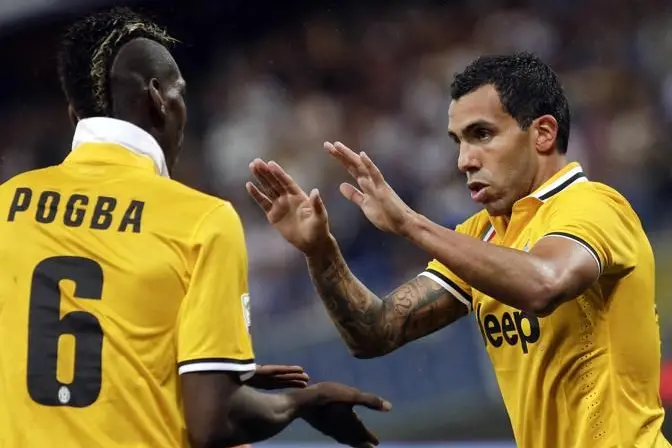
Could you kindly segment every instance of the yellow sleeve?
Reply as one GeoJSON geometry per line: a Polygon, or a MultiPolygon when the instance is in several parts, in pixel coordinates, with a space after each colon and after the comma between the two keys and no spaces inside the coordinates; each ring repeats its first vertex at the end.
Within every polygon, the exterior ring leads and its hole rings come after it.
{"type": "MultiPolygon", "coordinates": [[[[456,275],[435,258],[427,264],[427,268],[418,275],[427,277],[431,279],[449,292],[457,299],[465,305],[470,312],[472,308],[472,302],[471,287],[464,281],[456,275]]],[[[464,223],[457,226],[455,231],[460,233],[467,234],[469,226],[464,223]]]]}
{"type": "Polygon", "coordinates": [[[632,269],[637,261],[637,236],[641,231],[641,225],[638,218],[625,199],[614,193],[606,191],[581,189],[561,196],[552,205],[553,209],[549,216],[548,226],[544,236],[553,236],[571,239],[589,251],[596,261],[601,273],[616,274],[632,269]]]}
{"type": "Polygon", "coordinates": [[[250,333],[247,255],[242,224],[236,212],[230,204],[226,203],[211,212],[202,222],[194,235],[193,244],[195,263],[192,271],[188,290],[180,309],[177,326],[177,352],[178,370],[180,374],[201,371],[221,371],[238,372],[244,380],[252,375],[256,369],[250,333]]]}

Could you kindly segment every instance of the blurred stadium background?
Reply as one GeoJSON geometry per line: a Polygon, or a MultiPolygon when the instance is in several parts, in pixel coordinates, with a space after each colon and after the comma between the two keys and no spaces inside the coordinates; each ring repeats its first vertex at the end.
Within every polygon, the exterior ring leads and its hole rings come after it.
{"type": "MultiPolygon", "coordinates": [[[[592,178],[614,185],[634,203],[652,240],[658,261],[658,302],[665,360],[672,361],[672,151],[668,147],[672,134],[672,3],[666,0],[458,0],[283,2],[252,0],[144,1],[122,2],[144,8],[183,42],[175,54],[188,82],[189,126],[177,177],[188,184],[232,201],[244,218],[249,246],[254,340],[259,362],[302,364],[315,380],[341,380],[383,395],[396,405],[391,415],[363,415],[384,440],[401,442],[384,446],[423,446],[513,447],[510,428],[490,366],[474,323],[470,318],[380,360],[352,360],[314,295],[302,258],[276,235],[244,191],[248,163],[256,156],[279,160],[304,187],[320,187],[327,200],[333,227],[355,272],[377,292],[383,293],[418,273],[428,259],[410,245],[377,232],[336,190],[344,174],[322,153],[323,140],[339,140],[370,153],[410,205],[450,227],[475,211],[456,168],[455,153],[446,135],[447,88],[453,74],[478,54],[524,49],[536,52],[560,73],[572,106],[573,117],[569,156],[582,163],[592,178]]],[[[116,2],[97,0],[0,0],[0,178],[4,180],[19,172],[60,162],[70,147],[71,129],[55,72],[55,47],[65,24],[78,15],[116,2]]],[[[298,422],[271,445],[278,447],[325,441],[298,422]]],[[[672,367],[663,372],[662,394],[672,407],[672,367]]]]}

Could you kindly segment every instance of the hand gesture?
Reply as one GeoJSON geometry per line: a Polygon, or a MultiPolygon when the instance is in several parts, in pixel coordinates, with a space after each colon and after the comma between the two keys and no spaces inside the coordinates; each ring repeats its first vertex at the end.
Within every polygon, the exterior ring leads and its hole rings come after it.
{"type": "Polygon", "coordinates": [[[276,163],[272,161],[268,163],[256,158],[250,165],[250,170],[256,179],[258,186],[249,181],[245,186],[248,192],[266,214],[267,219],[286,240],[305,254],[311,253],[320,247],[330,237],[327,212],[317,189],[313,189],[308,196],[287,173],[276,163]]]}
{"type": "Polygon", "coordinates": [[[385,180],[381,172],[364,152],[357,154],[346,146],[341,143],[332,144],[328,142],[323,146],[348,172],[356,181],[360,189],[348,183],[341,184],[340,191],[347,199],[359,206],[369,221],[380,230],[397,234],[403,234],[414,213],[401,199],[385,180]]]}
{"type": "Polygon", "coordinates": [[[358,448],[378,445],[379,439],[370,431],[366,427],[353,410],[353,406],[360,405],[377,411],[386,412],[391,409],[391,404],[381,398],[371,394],[365,393],[351,387],[336,383],[325,382],[310,386],[320,398],[317,404],[302,415],[303,419],[318,431],[342,444],[358,448]]]}
{"type": "Polygon", "coordinates": [[[269,390],[288,388],[306,388],[309,380],[309,376],[305,372],[303,368],[299,366],[267,365],[258,365],[254,375],[245,384],[258,389],[269,390]]]}

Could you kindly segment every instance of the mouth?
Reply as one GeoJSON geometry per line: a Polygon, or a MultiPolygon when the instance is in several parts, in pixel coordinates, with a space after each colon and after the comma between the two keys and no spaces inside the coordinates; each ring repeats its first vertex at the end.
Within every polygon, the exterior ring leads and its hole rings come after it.
{"type": "Polygon", "coordinates": [[[467,184],[467,186],[471,193],[471,199],[479,203],[483,203],[485,202],[489,185],[485,183],[476,181],[472,181],[467,184]]]}

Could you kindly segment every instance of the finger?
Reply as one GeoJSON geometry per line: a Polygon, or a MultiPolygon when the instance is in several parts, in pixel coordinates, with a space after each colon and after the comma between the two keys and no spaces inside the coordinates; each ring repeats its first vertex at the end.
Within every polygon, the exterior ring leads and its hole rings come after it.
{"type": "Polygon", "coordinates": [[[274,199],[282,195],[283,193],[282,189],[279,185],[277,181],[271,173],[263,169],[255,170],[254,174],[258,182],[258,186],[270,199],[274,199]]]}
{"type": "Polygon", "coordinates": [[[348,172],[353,178],[357,178],[363,175],[366,175],[366,170],[359,156],[352,151],[350,149],[339,143],[333,145],[330,143],[325,143],[325,148],[348,172]]]}
{"type": "Polygon", "coordinates": [[[326,213],[326,208],[322,200],[318,189],[313,189],[310,193],[309,199],[312,207],[316,215],[317,216],[322,217],[326,216],[327,212],[326,213]]]}
{"type": "Polygon", "coordinates": [[[291,388],[302,389],[307,387],[308,383],[305,381],[300,381],[294,380],[296,381],[292,381],[282,382],[284,388],[291,388]]]}
{"type": "Polygon", "coordinates": [[[329,154],[339,162],[353,178],[357,178],[360,174],[356,166],[350,163],[343,157],[338,149],[332,144],[328,142],[324,144],[325,149],[329,152],[329,154]]]}
{"type": "Polygon", "coordinates": [[[351,446],[376,446],[380,443],[378,437],[366,427],[357,414],[353,410],[351,417],[352,421],[351,430],[351,446]]]}
{"type": "Polygon", "coordinates": [[[265,365],[261,366],[257,366],[257,371],[262,370],[272,374],[298,373],[304,373],[304,369],[300,366],[276,365],[265,365]]]}
{"type": "Polygon", "coordinates": [[[246,188],[248,193],[262,209],[265,213],[266,212],[270,211],[273,205],[271,200],[264,194],[251,182],[246,182],[246,188]]]}
{"type": "Polygon", "coordinates": [[[295,373],[290,374],[283,374],[275,375],[272,377],[275,381],[290,382],[294,382],[294,381],[306,383],[310,380],[309,376],[305,373],[301,374],[295,373]]]}
{"type": "Polygon", "coordinates": [[[342,183],[339,188],[340,191],[344,197],[357,205],[361,207],[363,204],[365,198],[364,194],[352,185],[347,183],[342,183]]]}
{"type": "Polygon", "coordinates": [[[360,446],[372,447],[380,444],[379,440],[377,436],[365,426],[363,422],[359,418],[356,414],[355,417],[359,423],[358,434],[358,438],[360,441],[364,441],[363,446],[361,443],[360,446]]]}
{"type": "Polygon", "coordinates": [[[334,145],[335,148],[344,159],[357,166],[361,171],[366,171],[363,169],[364,165],[361,158],[359,154],[356,153],[344,144],[340,142],[336,142],[334,145]]]}
{"type": "Polygon", "coordinates": [[[345,160],[349,163],[356,167],[359,176],[369,176],[368,170],[360,154],[358,154],[344,144],[340,142],[336,142],[334,146],[340,155],[341,158],[345,160]]]}
{"type": "Polygon", "coordinates": [[[384,177],[378,168],[369,157],[365,152],[361,152],[360,155],[362,161],[375,185],[381,185],[385,183],[384,177]]]}
{"type": "Polygon", "coordinates": [[[273,161],[270,161],[268,165],[269,168],[276,180],[282,187],[285,190],[292,194],[298,194],[305,193],[298,185],[294,180],[280,165],[273,161]]]}
{"type": "Polygon", "coordinates": [[[275,176],[267,164],[259,159],[257,159],[249,165],[253,173],[260,183],[264,190],[271,198],[281,196],[285,191],[285,189],[275,176]]]}
{"type": "Polygon", "coordinates": [[[359,187],[360,187],[362,192],[367,193],[373,195],[376,187],[373,180],[369,177],[364,177],[362,176],[357,179],[359,187]]]}
{"type": "Polygon", "coordinates": [[[359,393],[355,401],[357,405],[360,405],[370,409],[375,410],[382,412],[388,412],[392,407],[391,403],[384,399],[375,395],[363,392],[359,392],[359,393]]]}
{"type": "Polygon", "coordinates": [[[362,429],[364,433],[363,439],[364,438],[369,442],[364,444],[364,446],[369,447],[373,447],[378,446],[380,442],[378,437],[371,431],[362,423],[362,429]]]}
{"type": "Polygon", "coordinates": [[[291,373],[288,373],[276,375],[281,379],[295,381],[293,380],[302,381],[309,381],[310,379],[309,375],[307,373],[303,372],[295,372],[291,373]]]}
{"type": "Polygon", "coordinates": [[[272,200],[278,197],[278,195],[272,187],[267,178],[260,169],[259,165],[254,162],[249,165],[250,169],[257,183],[256,185],[257,189],[270,199],[272,200]]]}

